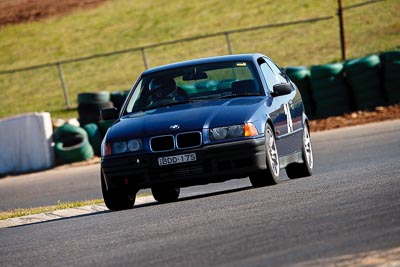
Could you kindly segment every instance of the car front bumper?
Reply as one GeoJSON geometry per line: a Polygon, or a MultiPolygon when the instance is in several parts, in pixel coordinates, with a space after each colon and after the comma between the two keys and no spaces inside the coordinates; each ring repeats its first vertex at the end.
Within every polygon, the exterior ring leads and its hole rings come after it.
{"type": "Polygon", "coordinates": [[[107,157],[102,159],[101,166],[102,174],[108,187],[130,186],[138,190],[158,185],[166,184],[181,187],[197,185],[223,181],[236,178],[244,178],[251,174],[267,168],[265,153],[265,140],[263,136],[261,138],[204,146],[200,148],[185,150],[175,151],[167,153],[151,153],[136,155],[126,155],[114,157],[107,157]],[[168,156],[179,155],[189,153],[196,153],[197,160],[196,161],[163,166],[158,166],[158,158],[168,156]]]}

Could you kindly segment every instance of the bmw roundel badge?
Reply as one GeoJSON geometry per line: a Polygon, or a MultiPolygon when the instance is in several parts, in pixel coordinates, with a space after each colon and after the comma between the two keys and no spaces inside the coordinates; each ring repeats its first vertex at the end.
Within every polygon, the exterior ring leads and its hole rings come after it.
{"type": "Polygon", "coordinates": [[[168,128],[171,130],[177,130],[181,127],[180,126],[176,124],[177,125],[172,125],[168,128]]]}

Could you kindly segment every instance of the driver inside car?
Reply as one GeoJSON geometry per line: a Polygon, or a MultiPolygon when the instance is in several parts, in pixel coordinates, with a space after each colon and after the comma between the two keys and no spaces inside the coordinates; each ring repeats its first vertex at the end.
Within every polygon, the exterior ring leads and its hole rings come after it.
{"type": "Polygon", "coordinates": [[[184,90],[176,86],[175,79],[168,77],[158,77],[153,79],[152,79],[149,85],[150,102],[149,106],[162,105],[170,103],[186,101],[188,97],[184,90]]]}

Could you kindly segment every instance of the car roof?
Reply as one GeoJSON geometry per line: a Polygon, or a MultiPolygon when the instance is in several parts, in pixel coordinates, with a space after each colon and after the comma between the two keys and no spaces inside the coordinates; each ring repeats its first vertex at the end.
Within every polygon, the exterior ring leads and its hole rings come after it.
{"type": "Polygon", "coordinates": [[[242,54],[228,55],[211,57],[196,59],[169,64],[148,69],[143,72],[143,75],[151,74],[152,73],[166,70],[171,69],[179,68],[193,65],[197,65],[210,63],[214,63],[230,61],[255,61],[259,58],[262,57],[266,57],[265,55],[258,53],[254,53],[252,54],[242,54]]]}

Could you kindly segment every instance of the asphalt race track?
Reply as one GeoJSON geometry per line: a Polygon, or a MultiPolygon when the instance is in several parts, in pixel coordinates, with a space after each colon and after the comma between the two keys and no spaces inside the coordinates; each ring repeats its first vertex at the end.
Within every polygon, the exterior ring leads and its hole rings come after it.
{"type": "MultiPolygon", "coordinates": [[[[134,209],[120,212],[99,212],[88,215],[15,227],[0,229],[0,266],[115,266],[321,266],[331,266],[337,264],[353,266],[372,266],[389,262],[394,266],[400,265],[400,120],[312,134],[316,167],[313,176],[296,180],[289,180],[283,175],[281,183],[275,186],[253,189],[245,179],[230,183],[185,189],[183,198],[176,202],[162,205],[156,203],[137,205],[134,209]]],[[[97,166],[90,166],[33,174],[25,176],[0,179],[0,196],[1,210],[5,207],[14,208],[5,198],[4,192],[11,187],[11,179],[19,180],[14,183],[22,187],[23,181],[32,181],[32,175],[38,175],[40,187],[26,187],[28,192],[12,199],[21,198],[23,202],[44,203],[53,197],[82,199],[84,195],[99,198],[97,166]],[[46,191],[45,177],[54,173],[65,178],[57,177],[46,186],[52,189],[51,194],[46,191]]],[[[18,186],[14,186],[14,194],[19,194],[18,186]]]]}

